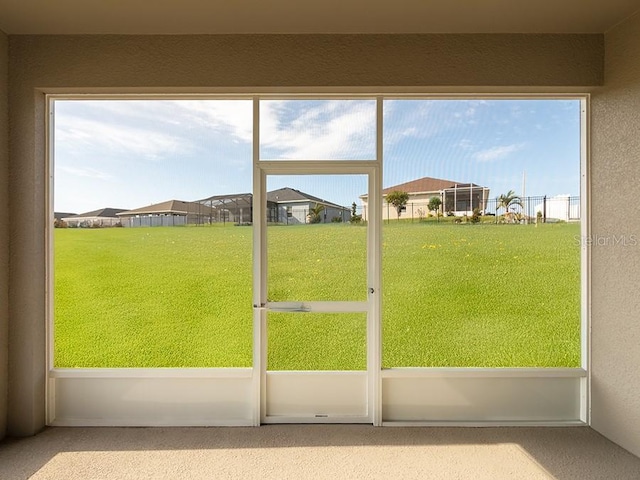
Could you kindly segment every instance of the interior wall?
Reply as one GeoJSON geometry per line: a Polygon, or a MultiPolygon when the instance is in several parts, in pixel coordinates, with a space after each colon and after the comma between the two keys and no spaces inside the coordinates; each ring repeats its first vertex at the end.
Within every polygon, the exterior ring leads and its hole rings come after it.
{"type": "Polygon", "coordinates": [[[332,86],[345,88],[378,87],[449,87],[453,92],[477,87],[503,92],[509,87],[519,87],[522,92],[543,88],[602,85],[603,36],[599,35],[217,35],[213,36],[10,36],[10,117],[11,175],[10,193],[12,214],[11,231],[12,246],[10,272],[10,342],[9,431],[15,435],[31,435],[44,425],[46,291],[45,286],[46,245],[45,238],[46,213],[45,188],[47,180],[44,133],[44,91],[91,89],[104,92],[121,89],[171,93],[181,90],[245,87],[257,92],[270,88],[294,89],[300,87],[310,90],[332,86]]]}
{"type": "Polygon", "coordinates": [[[640,217],[638,213],[638,201],[640,170],[640,13],[605,34],[605,86],[592,96],[592,133],[591,198],[592,232],[595,241],[592,252],[592,424],[596,430],[640,457],[640,323],[638,315],[640,311],[640,217]],[[610,239],[608,244],[595,238],[610,239]]]}
{"type": "Polygon", "coordinates": [[[9,226],[8,211],[8,161],[9,157],[8,142],[8,37],[0,30],[0,440],[4,437],[6,432],[7,404],[8,360],[8,278],[9,238],[8,230],[9,226]]]}

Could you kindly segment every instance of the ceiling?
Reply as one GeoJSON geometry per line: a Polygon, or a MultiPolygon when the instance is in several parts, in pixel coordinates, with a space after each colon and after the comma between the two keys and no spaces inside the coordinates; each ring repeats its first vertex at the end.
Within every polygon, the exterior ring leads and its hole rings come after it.
{"type": "Polygon", "coordinates": [[[9,34],[189,34],[284,33],[603,33],[640,9],[640,0],[320,0],[0,0],[0,29],[9,34]]]}

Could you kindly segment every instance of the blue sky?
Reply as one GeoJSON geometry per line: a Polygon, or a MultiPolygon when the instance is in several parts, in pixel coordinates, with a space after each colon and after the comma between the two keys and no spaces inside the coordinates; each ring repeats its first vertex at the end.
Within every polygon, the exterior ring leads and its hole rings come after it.
{"type": "MultiPolygon", "coordinates": [[[[55,168],[54,207],[56,211],[80,213],[104,207],[135,208],[172,199],[195,200],[214,195],[250,192],[252,187],[252,104],[250,100],[57,100],[55,104],[54,159],[55,168]]],[[[521,194],[526,171],[526,195],[579,195],[580,157],[580,102],[576,100],[384,100],[384,161],[383,182],[386,187],[427,176],[489,187],[493,198],[512,189],[521,194]]],[[[301,159],[375,159],[375,102],[370,100],[266,100],[261,102],[261,158],[282,160],[301,159]]],[[[348,206],[366,191],[366,178],[353,176],[280,176],[268,178],[268,189],[290,186],[330,201],[348,206]]]]}

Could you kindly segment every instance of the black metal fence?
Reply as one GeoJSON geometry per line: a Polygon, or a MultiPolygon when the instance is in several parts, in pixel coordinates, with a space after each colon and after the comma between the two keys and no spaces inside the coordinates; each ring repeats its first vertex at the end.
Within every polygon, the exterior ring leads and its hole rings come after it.
{"type": "MultiPolygon", "coordinates": [[[[485,201],[480,200],[471,204],[470,200],[467,204],[457,202],[457,211],[443,211],[441,206],[439,211],[430,211],[427,206],[428,200],[409,202],[403,207],[399,217],[396,208],[392,204],[383,203],[383,220],[389,220],[402,219],[414,221],[419,221],[430,218],[457,217],[473,216],[474,209],[478,209],[479,215],[494,217],[496,222],[543,222],[547,223],[561,221],[568,222],[579,221],[581,217],[580,196],[560,195],[562,196],[536,196],[520,197],[519,201],[512,202],[507,209],[498,198],[490,198],[485,201]]],[[[366,207],[362,214],[366,220],[368,213],[366,207]]]]}
{"type": "MultiPolygon", "coordinates": [[[[579,221],[581,217],[580,204],[580,196],[564,196],[537,196],[521,197],[521,203],[511,205],[508,210],[526,220],[557,221],[579,221]]],[[[485,213],[496,215],[504,215],[506,211],[497,198],[487,200],[485,213]]]]}

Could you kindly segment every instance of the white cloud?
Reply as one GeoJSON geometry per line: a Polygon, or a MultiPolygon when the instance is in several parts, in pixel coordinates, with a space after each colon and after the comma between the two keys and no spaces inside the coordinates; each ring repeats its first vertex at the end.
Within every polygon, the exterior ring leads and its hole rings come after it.
{"type": "Polygon", "coordinates": [[[369,102],[336,100],[316,102],[301,111],[299,101],[293,101],[266,101],[261,103],[261,145],[268,153],[263,158],[274,155],[281,159],[296,159],[323,160],[356,158],[361,159],[372,159],[375,154],[375,103],[369,102]],[[360,158],[365,156],[370,158],[360,158]]]}
{"type": "Polygon", "coordinates": [[[432,99],[428,100],[385,100],[385,142],[387,146],[408,139],[425,139],[462,130],[481,125],[492,104],[485,100],[443,100],[432,99]]]}
{"type": "Polygon", "coordinates": [[[95,155],[102,155],[106,153],[125,153],[151,159],[160,157],[187,146],[177,137],[149,129],[111,123],[93,119],[89,119],[78,116],[65,115],[57,118],[56,127],[56,143],[77,153],[91,153],[95,155]]]}
{"type": "Polygon", "coordinates": [[[74,176],[102,180],[109,180],[113,178],[113,176],[104,172],[95,169],[89,168],[80,168],[65,166],[61,166],[57,169],[74,176]]]}
{"type": "Polygon", "coordinates": [[[429,100],[386,100],[384,103],[384,138],[385,146],[389,147],[405,140],[420,139],[425,139],[437,134],[442,130],[444,125],[437,120],[439,114],[437,101],[429,100]]]}
{"type": "Polygon", "coordinates": [[[520,150],[524,148],[524,144],[520,143],[521,144],[514,144],[508,145],[496,146],[483,150],[479,151],[474,154],[475,159],[481,162],[488,162],[492,161],[501,160],[520,150]]]}
{"type": "Polygon", "coordinates": [[[252,102],[247,100],[118,100],[116,101],[83,101],[61,102],[56,117],[56,140],[69,146],[79,153],[86,153],[89,147],[115,152],[128,152],[135,155],[153,158],[178,151],[190,150],[193,143],[193,138],[185,137],[185,131],[205,128],[208,134],[217,132],[223,134],[233,143],[247,143],[252,141],[252,102]]]}
{"type": "Polygon", "coordinates": [[[195,123],[218,132],[228,134],[237,141],[244,142],[251,142],[253,138],[253,110],[251,101],[225,100],[183,100],[171,102],[175,107],[177,119],[182,123],[195,123]]]}
{"type": "Polygon", "coordinates": [[[415,136],[419,135],[419,132],[417,128],[415,127],[410,127],[408,128],[407,128],[401,132],[400,133],[401,136],[406,137],[415,136]]]}
{"type": "Polygon", "coordinates": [[[465,150],[472,150],[474,149],[474,145],[472,141],[471,140],[467,138],[463,138],[463,139],[459,141],[457,146],[462,149],[465,150]]]}

